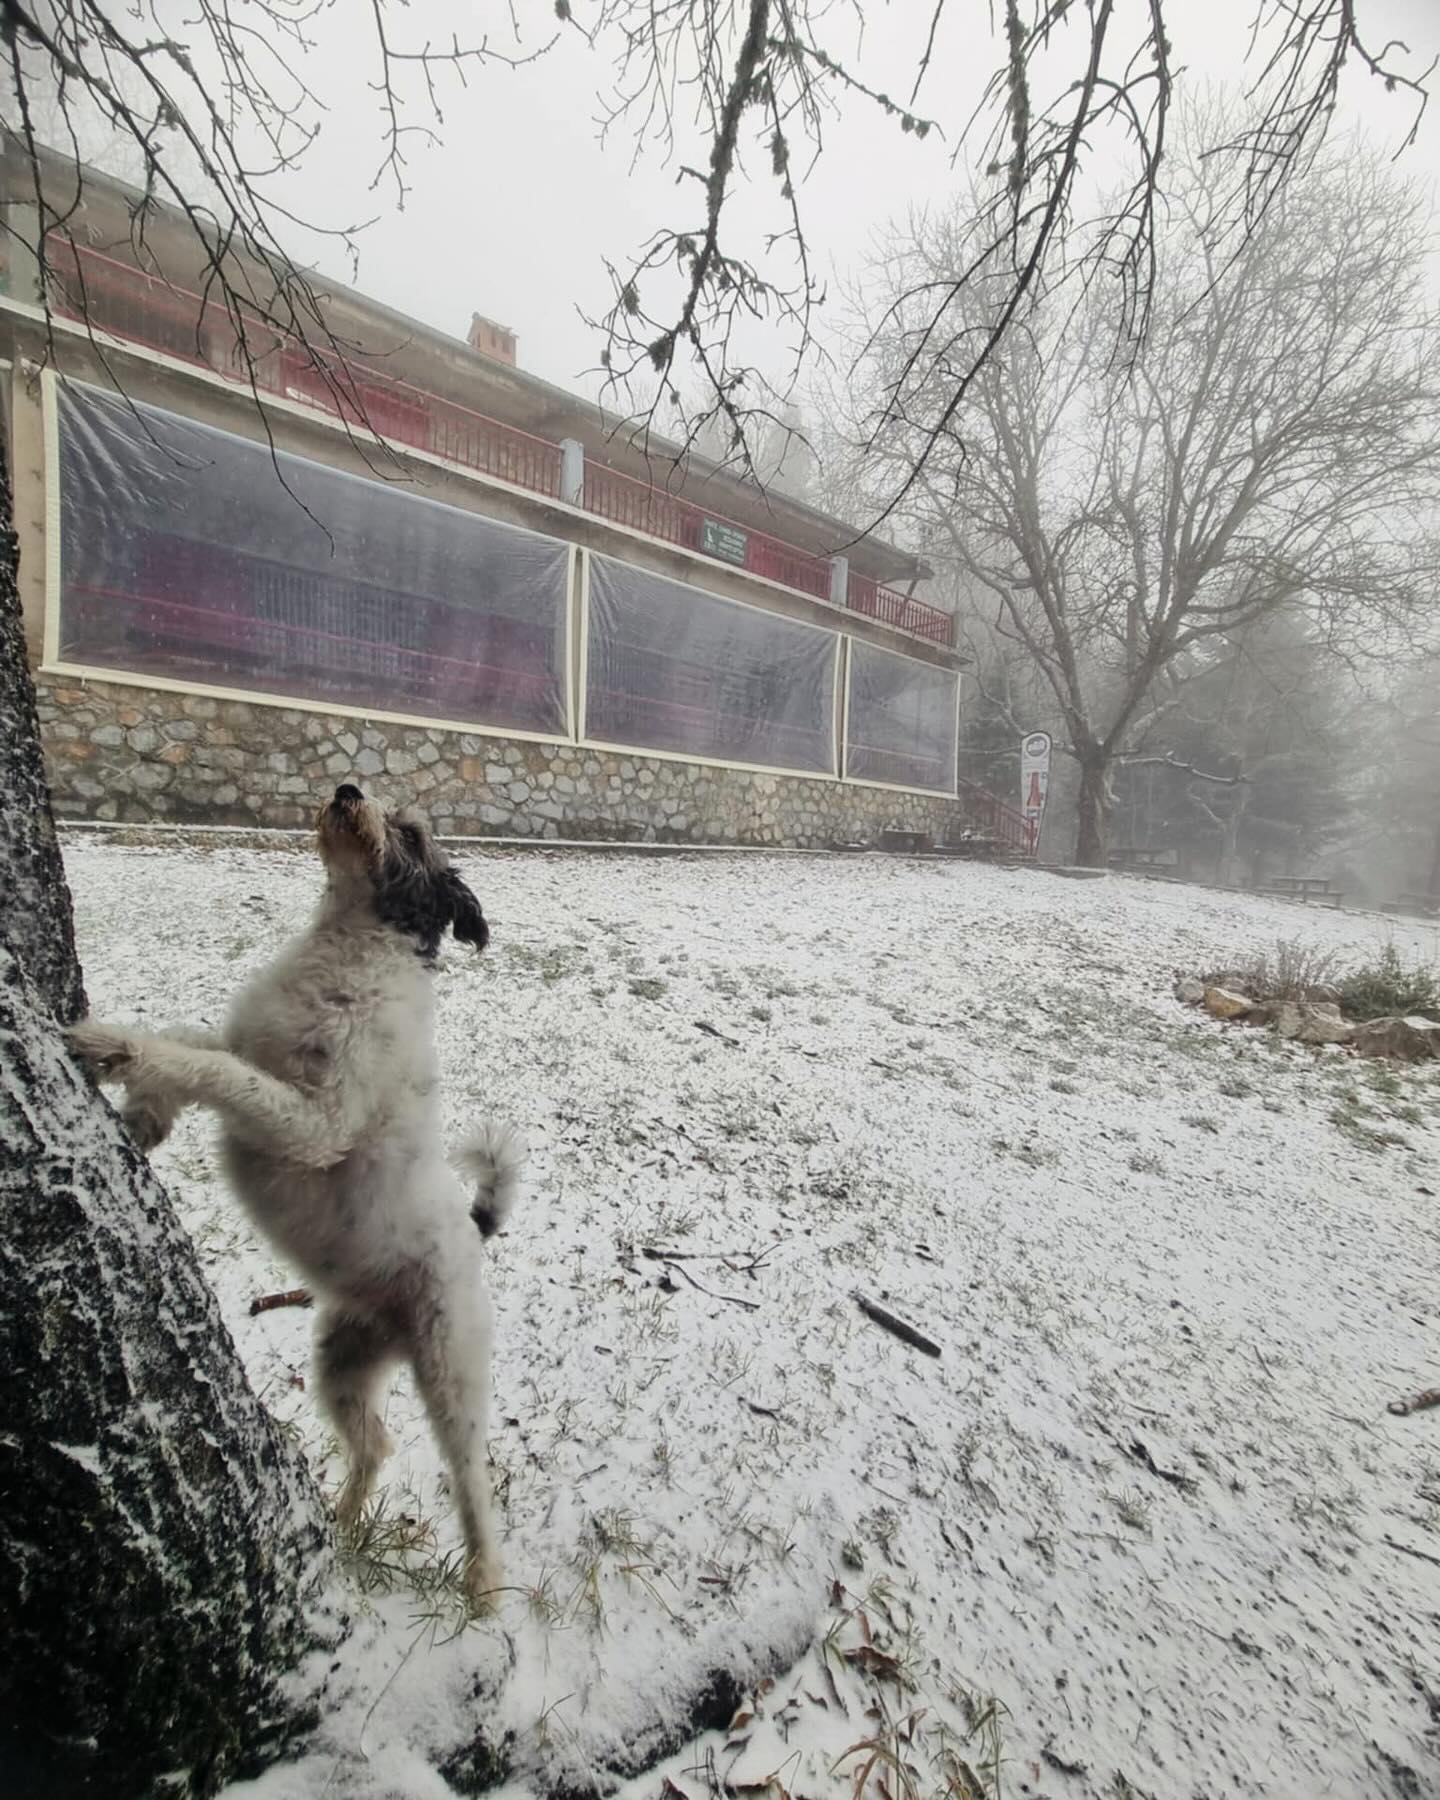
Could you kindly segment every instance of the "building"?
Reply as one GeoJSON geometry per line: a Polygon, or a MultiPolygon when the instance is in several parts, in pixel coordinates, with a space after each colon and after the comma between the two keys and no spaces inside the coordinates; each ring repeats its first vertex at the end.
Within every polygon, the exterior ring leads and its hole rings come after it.
{"type": "Polygon", "coordinates": [[[66,210],[39,259],[34,171],[12,144],[0,168],[6,223],[0,318],[24,610],[57,806],[64,816],[301,825],[334,778],[353,775],[422,805],[443,832],[804,845],[872,837],[887,827],[950,835],[975,822],[1020,848],[1024,822],[956,781],[959,666],[948,616],[912,597],[924,569],[911,555],[695,458],[678,485],[663,444],[647,459],[597,408],[519,369],[515,334],[476,315],[463,342],[321,282],[287,285],[261,259],[232,256],[222,299],[187,222],[142,197],[92,170],[45,159],[40,183],[66,210]]]}

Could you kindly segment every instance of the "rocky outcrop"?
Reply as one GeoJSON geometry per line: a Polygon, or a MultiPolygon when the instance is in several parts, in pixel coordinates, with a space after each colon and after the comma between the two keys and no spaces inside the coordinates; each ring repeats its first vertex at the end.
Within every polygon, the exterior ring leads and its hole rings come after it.
{"type": "Polygon", "coordinates": [[[1363,1056],[1418,1061],[1440,1057],[1440,1022],[1424,1016],[1392,1017],[1359,1022],[1345,1019],[1335,987],[1318,986],[1303,990],[1304,997],[1260,997],[1245,990],[1243,976],[1233,975],[1206,980],[1178,973],[1173,987],[1176,998],[1184,1004],[1204,1008],[1212,1017],[1253,1027],[1269,1027],[1281,1040],[1317,1047],[1350,1047],[1363,1056]]]}
{"type": "Polygon", "coordinates": [[[1407,1061],[1429,1060],[1440,1054],[1440,1022],[1421,1016],[1382,1018],[1368,1021],[1356,1027],[1353,1040],[1356,1051],[1365,1057],[1384,1057],[1407,1061]]]}

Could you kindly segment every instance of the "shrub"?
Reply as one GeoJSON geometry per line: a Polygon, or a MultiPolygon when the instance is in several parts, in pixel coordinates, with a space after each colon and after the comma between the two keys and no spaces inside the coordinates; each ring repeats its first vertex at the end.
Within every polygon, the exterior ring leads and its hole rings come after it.
{"type": "Polygon", "coordinates": [[[1389,944],[1382,949],[1376,962],[1353,971],[1337,984],[1341,1006],[1347,1016],[1360,1020],[1417,1014],[1440,1019],[1440,978],[1434,968],[1418,963],[1407,967],[1395,945],[1389,944]]]}
{"type": "Polygon", "coordinates": [[[1308,998],[1312,989],[1334,982],[1335,953],[1293,939],[1278,941],[1273,956],[1262,952],[1249,961],[1206,974],[1201,978],[1208,984],[1237,989],[1255,1000],[1302,1000],[1308,998]]]}

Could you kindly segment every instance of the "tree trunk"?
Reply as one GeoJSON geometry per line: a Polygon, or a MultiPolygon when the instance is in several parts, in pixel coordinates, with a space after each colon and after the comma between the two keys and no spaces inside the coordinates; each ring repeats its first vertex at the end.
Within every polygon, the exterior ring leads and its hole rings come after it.
{"type": "Polygon", "coordinates": [[[1077,806],[1077,833],[1075,859],[1077,866],[1102,868],[1108,867],[1110,790],[1108,780],[1108,760],[1092,755],[1080,758],[1081,780],[1077,806]]]}
{"type": "Polygon", "coordinates": [[[326,1658],[311,1658],[309,1682],[292,1674],[309,1650],[335,1644],[345,1625],[334,1612],[327,1515],[307,1467],[256,1399],[170,1200],[112,1112],[68,1058],[58,1026],[85,1009],[64,877],[41,766],[38,726],[19,613],[9,483],[0,446],[0,947],[0,1543],[0,1763],[12,1794],[203,1795],[270,1759],[315,1715],[326,1658]]]}

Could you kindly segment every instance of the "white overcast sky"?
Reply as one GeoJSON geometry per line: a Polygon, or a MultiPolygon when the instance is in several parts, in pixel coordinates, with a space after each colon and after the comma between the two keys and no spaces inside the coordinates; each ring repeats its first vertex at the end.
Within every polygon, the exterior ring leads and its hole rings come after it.
{"type": "MultiPolygon", "coordinates": [[[[679,187],[658,146],[643,147],[635,168],[633,134],[599,144],[600,97],[614,90],[611,46],[592,49],[572,30],[539,62],[516,71],[497,66],[471,72],[468,88],[445,91],[440,143],[409,141],[411,193],[402,212],[389,183],[370,190],[383,135],[368,5],[338,0],[313,25],[318,45],[304,72],[327,106],[320,138],[280,193],[287,205],[327,224],[377,215],[361,239],[358,289],[429,325],[463,336],[476,310],[516,329],[522,367],[562,385],[594,393],[599,337],[580,317],[603,312],[610,298],[604,259],[625,262],[658,226],[698,221],[699,184],[679,187]]],[[[941,205],[966,179],[950,158],[997,55],[993,0],[948,0],[948,25],[914,110],[936,117],[947,135],[919,141],[857,101],[827,124],[825,153],[803,181],[799,195],[817,267],[833,283],[861,265],[878,231],[913,207],[941,205]]],[[[933,0],[863,1],[863,36],[850,6],[833,7],[823,40],[871,84],[906,100],[933,9],[933,0]]],[[[1174,59],[1190,83],[1242,83],[1249,26],[1259,0],[1168,0],[1174,59]]],[[[453,30],[466,42],[509,13],[504,0],[423,0],[388,12],[393,41],[414,46],[425,32],[443,43],[453,30]]],[[[1440,51],[1440,0],[1359,0],[1360,18],[1372,44],[1403,39],[1417,71],[1440,51]]],[[[1349,78],[1344,112],[1389,148],[1398,144],[1413,120],[1413,100],[1357,73],[1349,78]]],[[[780,226],[784,219],[762,151],[736,194],[738,220],[751,236],[780,226]]],[[[1440,178],[1440,76],[1433,102],[1404,166],[1419,176],[1440,178]]],[[[515,0],[530,45],[539,45],[555,30],[550,0],[515,0]]],[[[315,240],[289,233],[291,250],[333,276],[350,277],[345,260],[315,240]]],[[[676,159],[704,165],[704,145],[682,130],[676,159]]],[[[417,95],[406,116],[415,125],[428,119],[417,95]]]]}

